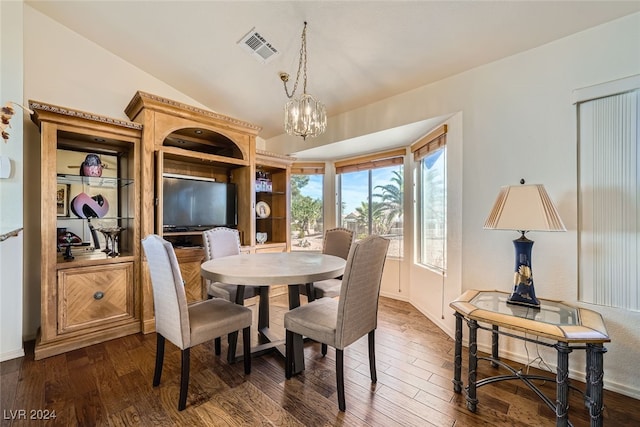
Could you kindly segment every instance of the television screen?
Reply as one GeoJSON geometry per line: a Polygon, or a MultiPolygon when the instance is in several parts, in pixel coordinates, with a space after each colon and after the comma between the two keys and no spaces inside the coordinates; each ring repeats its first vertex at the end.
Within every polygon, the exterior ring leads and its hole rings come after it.
{"type": "Polygon", "coordinates": [[[210,180],[171,175],[164,175],[163,180],[163,225],[166,230],[184,231],[204,229],[218,226],[237,227],[237,213],[236,190],[235,184],[218,182],[210,180]]]}

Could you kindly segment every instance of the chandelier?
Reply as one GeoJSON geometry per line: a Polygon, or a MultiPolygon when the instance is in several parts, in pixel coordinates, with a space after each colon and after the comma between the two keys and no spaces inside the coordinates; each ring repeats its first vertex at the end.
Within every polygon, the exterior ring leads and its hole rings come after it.
{"type": "Polygon", "coordinates": [[[307,93],[307,58],[306,35],[307,22],[305,21],[302,33],[299,63],[295,83],[291,94],[288,92],[287,83],[289,79],[289,74],[281,72],[280,77],[283,83],[286,95],[290,100],[285,105],[285,110],[284,127],[287,134],[301,136],[305,141],[307,137],[315,137],[325,132],[327,121],[325,105],[316,100],[314,97],[307,93]],[[303,70],[303,94],[297,98],[293,98],[299,83],[301,70],[303,70]]]}

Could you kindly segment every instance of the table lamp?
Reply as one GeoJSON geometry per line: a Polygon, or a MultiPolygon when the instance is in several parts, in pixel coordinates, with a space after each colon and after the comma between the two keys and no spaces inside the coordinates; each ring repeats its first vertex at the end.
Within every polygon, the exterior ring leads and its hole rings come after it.
{"type": "Polygon", "coordinates": [[[484,225],[484,229],[514,230],[522,233],[519,239],[513,240],[515,251],[515,274],[513,291],[506,303],[535,307],[540,307],[540,301],[536,298],[532,273],[531,256],[533,241],[524,236],[526,232],[533,231],[566,231],[558,212],[543,186],[539,184],[529,185],[524,185],[524,180],[520,180],[521,185],[502,187],[491,211],[484,225]]]}

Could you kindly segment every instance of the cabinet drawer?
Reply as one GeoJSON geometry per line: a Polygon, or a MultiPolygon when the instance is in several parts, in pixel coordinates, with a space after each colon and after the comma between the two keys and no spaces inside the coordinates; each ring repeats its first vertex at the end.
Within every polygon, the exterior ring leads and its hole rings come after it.
{"type": "Polygon", "coordinates": [[[114,264],[67,269],[58,271],[58,333],[62,334],[133,318],[135,314],[134,303],[133,262],[114,264]]]}

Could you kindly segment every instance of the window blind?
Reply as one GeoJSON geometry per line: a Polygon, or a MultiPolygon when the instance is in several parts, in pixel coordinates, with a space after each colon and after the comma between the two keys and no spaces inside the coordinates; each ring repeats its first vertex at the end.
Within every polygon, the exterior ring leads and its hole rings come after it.
{"type": "Polygon", "coordinates": [[[638,311],[640,307],[640,278],[638,265],[640,257],[640,216],[638,208],[640,204],[640,139],[638,129],[640,118],[640,90],[636,90],[591,100],[578,104],[579,137],[579,181],[580,185],[579,202],[579,268],[580,300],[587,302],[638,311]]]}
{"type": "Polygon", "coordinates": [[[339,174],[379,168],[395,165],[402,165],[404,161],[405,149],[401,148],[384,152],[353,158],[335,162],[336,173],[339,174]]]}
{"type": "Polygon", "coordinates": [[[425,136],[411,145],[411,151],[414,156],[414,160],[418,161],[425,157],[430,153],[447,144],[446,141],[447,125],[445,124],[435,129],[425,136]]]}

